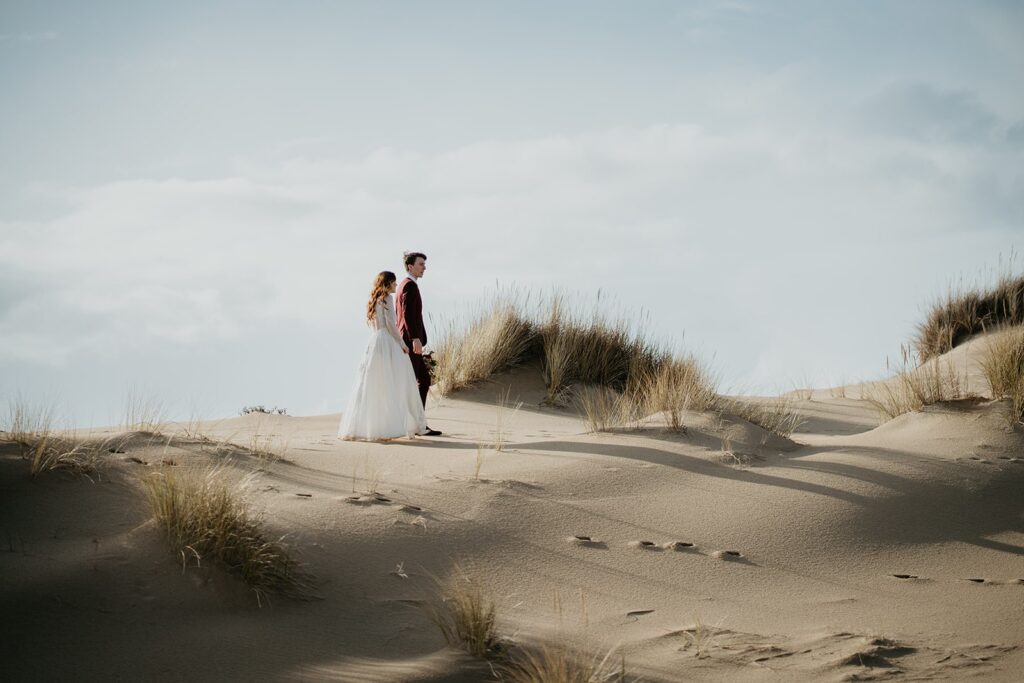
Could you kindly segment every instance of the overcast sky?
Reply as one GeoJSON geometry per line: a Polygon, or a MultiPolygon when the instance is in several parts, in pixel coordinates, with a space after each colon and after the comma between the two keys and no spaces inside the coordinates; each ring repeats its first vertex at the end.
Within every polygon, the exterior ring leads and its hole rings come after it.
{"type": "Polygon", "coordinates": [[[540,291],[560,287],[589,301],[599,289],[625,311],[648,310],[652,335],[693,350],[713,365],[727,389],[764,393],[878,377],[912,333],[927,304],[959,277],[971,281],[1022,244],[1024,212],[1024,5],[1011,2],[485,2],[4,2],[0,6],[0,394],[58,402],[65,421],[84,426],[118,422],[129,386],[161,398],[170,416],[228,416],[253,403],[283,406],[296,415],[341,411],[366,338],[362,309],[373,277],[381,269],[400,271],[402,250],[424,250],[430,258],[422,289],[436,338],[441,318],[462,313],[499,284],[540,291]]]}

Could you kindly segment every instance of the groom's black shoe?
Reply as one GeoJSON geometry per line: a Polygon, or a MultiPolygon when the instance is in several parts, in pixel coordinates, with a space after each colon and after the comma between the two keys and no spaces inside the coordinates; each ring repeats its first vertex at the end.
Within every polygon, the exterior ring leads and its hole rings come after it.
{"type": "Polygon", "coordinates": [[[437,430],[431,429],[428,425],[427,431],[420,435],[425,436],[441,436],[442,432],[437,430]]]}

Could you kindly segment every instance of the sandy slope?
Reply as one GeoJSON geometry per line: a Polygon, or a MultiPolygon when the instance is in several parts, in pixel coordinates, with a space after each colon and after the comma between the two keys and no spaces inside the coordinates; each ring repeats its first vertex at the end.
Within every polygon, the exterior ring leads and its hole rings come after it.
{"type": "MultiPolygon", "coordinates": [[[[337,415],[310,418],[250,416],[204,425],[211,438],[286,447],[289,462],[270,465],[250,492],[273,531],[292,534],[321,585],[322,600],[302,604],[281,599],[262,609],[237,581],[208,568],[183,570],[164,548],[141,501],[137,478],[166,458],[180,467],[222,458],[192,445],[136,435],[96,484],[50,476],[33,479],[10,447],[0,459],[0,608],[4,619],[3,660],[11,680],[80,679],[438,681],[489,680],[489,667],[447,648],[419,605],[431,595],[431,574],[445,576],[454,560],[489,586],[499,603],[502,634],[522,643],[563,638],[601,651],[617,645],[630,673],[651,681],[734,680],[952,679],[1020,680],[1024,665],[1024,434],[1008,431],[999,402],[934,407],[878,427],[872,411],[858,400],[819,397],[801,404],[810,420],[790,443],[740,421],[691,415],[689,435],[671,436],[652,423],[642,432],[591,435],[570,411],[535,408],[542,392],[537,375],[525,369],[429,408],[430,423],[447,434],[442,439],[365,444],[336,441],[337,415]],[[525,404],[512,418],[505,451],[485,453],[478,479],[473,478],[479,444],[493,440],[497,388],[511,384],[525,404]],[[746,466],[721,453],[724,435],[746,466]],[[361,496],[372,484],[392,502],[361,496]],[[596,542],[578,543],[573,535],[590,535],[596,542]]],[[[231,462],[240,473],[254,468],[253,458],[239,454],[231,462]]]]}

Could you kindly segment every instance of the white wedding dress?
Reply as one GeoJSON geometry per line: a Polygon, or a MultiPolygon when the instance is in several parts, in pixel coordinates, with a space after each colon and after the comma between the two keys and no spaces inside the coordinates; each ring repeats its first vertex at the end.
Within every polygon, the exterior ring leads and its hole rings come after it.
{"type": "Polygon", "coordinates": [[[398,330],[392,297],[388,296],[386,302],[377,303],[375,318],[368,322],[372,330],[363,358],[359,366],[354,387],[339,427],[338,436],[350,440],[376,440],[412,436],[426,432],[426,419],[413,368],[409,358],[402,350],[405,345],[398,330]]]}

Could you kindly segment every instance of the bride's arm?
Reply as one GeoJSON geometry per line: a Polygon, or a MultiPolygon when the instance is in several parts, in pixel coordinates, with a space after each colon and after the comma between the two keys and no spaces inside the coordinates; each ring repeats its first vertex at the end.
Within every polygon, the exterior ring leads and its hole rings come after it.
{"type": "Polygon", "coordinates": [[[382,316],[384,322],[389,333],[396,341],[403,350],[403,352],[408,352],[408,348],[405,343],[395,323],[390,310],[384,309],[383,303],[378,304],[379,310],[378,315],[382,316]]]}

